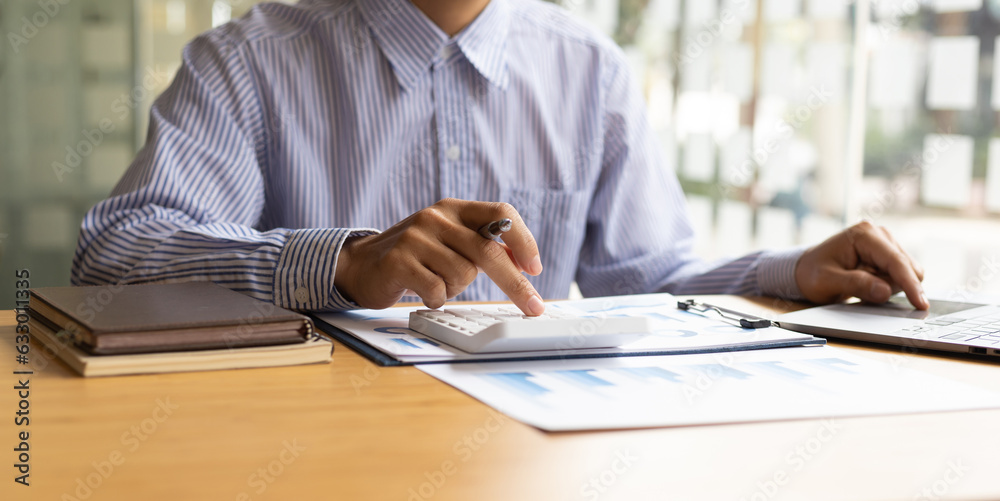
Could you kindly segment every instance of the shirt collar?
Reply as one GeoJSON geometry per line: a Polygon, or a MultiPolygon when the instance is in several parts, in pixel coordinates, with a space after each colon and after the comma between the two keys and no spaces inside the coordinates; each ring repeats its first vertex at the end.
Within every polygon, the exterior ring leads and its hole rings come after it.
{"type": "Polygon", "coordinates": [[[510,14],[505,0],[492,0],[474,21],[458,34],[456,41],[462,51],[475,68],[490,82],[501,89],[505,89],[509,80],[507,63],[506,44],[509,30],[510,14]]]}
{"type": "MultiPolygon", "coordinates": [[[[359,0],[360,12],[371,29],[377,44],[389,61],[401,86],[408,90],[416,86],[417,82],[426,75],[432,66],[435,57],[449,41],[448,36],[408,0],[359,0]]],[[[509,81],[506,57],[506,38],[509,26],[509,14],[503,0],[492,0],[476,19],[455,37],[456,44],[477,71],[493,84],[504,89],[509,81]]]]}

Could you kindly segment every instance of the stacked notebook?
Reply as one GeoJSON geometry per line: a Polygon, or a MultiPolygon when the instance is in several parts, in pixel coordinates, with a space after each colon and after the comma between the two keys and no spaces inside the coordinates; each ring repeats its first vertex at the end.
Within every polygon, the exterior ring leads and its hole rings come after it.
{"type": "Polygon", "coordinates": [[[308,317],[255,299],[209,282],[191,283],[39,288],[31,290],[29,327],[32,334],[72,368],[84,376],[136,374],[295,365],[330,361],[332,342],[316,334],[308,317]]]}

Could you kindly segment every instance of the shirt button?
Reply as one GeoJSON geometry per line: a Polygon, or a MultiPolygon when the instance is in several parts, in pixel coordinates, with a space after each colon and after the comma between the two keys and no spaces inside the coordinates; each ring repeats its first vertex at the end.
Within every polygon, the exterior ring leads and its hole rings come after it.
{"type": "Polygon", "coordinates": [[[461,152],[460,148],[456,144],[447,149],[446,154],[447,158],[452,161],[458,160],[460,158],[461,152]]]}
{"type": "Polygon", "coordinates": [[[294,296],[295,300],[299,303],[307,303],[309,300],[309,294],[308,290],[304,287],[298,287],[294,292],[294,296]]]}

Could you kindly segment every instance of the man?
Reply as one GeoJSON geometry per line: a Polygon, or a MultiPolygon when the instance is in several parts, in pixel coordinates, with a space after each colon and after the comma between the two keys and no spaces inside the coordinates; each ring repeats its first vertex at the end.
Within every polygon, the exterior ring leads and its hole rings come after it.
{"type": "Polygon", "coordinates": [[[716,264],[704,264],[691,253],[692,234],[678,181],[660,156],[623,55],[611,41],[581,26],[558,7],[531,0],[304,0],[297,6],[270,4],[255,8],[248,16],[199,37],[188,46],[175,81],[153,106],[147,143],[108,200],[96,205],[84,219],[73,271],[73,283],[210,280],[288,308],[311,310],[389,307],[411,291],[433,308],[450,299],[511,300],[527,314],[541,314],[543,298],[565,297],[574,279],[588,296],[646,292],[767,294],[825,303],[853,296],[881,303],[900,288],[917,308],[928,307],[921,288],[922,272],[885,230],[863,223],[805,251],[763,252],[716,264]],[[515,221],[502,244],[479,236],[477,228],[505,217],[515,221]]]}

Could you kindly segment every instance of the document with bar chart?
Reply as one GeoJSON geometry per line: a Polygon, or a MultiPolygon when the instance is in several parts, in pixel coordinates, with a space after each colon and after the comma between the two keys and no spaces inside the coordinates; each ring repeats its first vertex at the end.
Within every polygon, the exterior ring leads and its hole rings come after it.
{"type": "Polygon", "coordinates": [[[547,431],[591,430],[696,425],[815,418],[1000,408],[998,393],[853,354],[835,347],[821,346],[689,355],[516,362],[420,365],[419,369],[520,421],[547,431]]]}
{"type": "Polygon", "coordinates": [[[516,359],[605,357],[697,353],[795,346],[826,343],[823,339],[774,327],[759,329],[747,329],[716,319],[676,309],[676,297],[668,293],[625,296],[603,297],[547,303],[547,308],[560,309],[578,316],[604,317],[608,316],[641,315],[649,318],[653,331],[651,335],[639,341],[614,348],[570,349],[550,351],[471,354],[428,338],[408,328],[409,313],[422,307],[402,307],[379,310],[361,310],[313,315],[317,326],[382,365],[516,359]]]}

